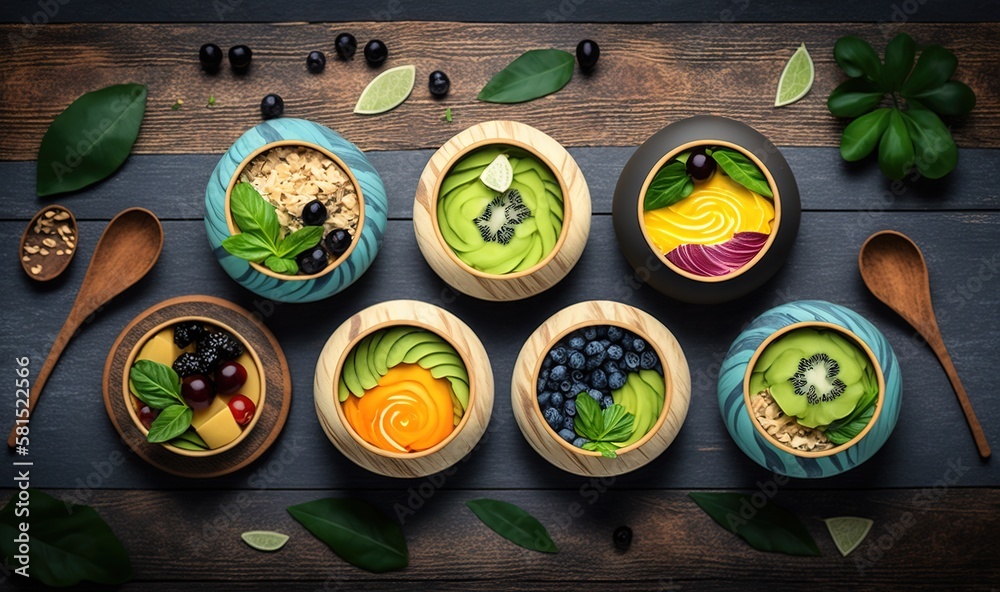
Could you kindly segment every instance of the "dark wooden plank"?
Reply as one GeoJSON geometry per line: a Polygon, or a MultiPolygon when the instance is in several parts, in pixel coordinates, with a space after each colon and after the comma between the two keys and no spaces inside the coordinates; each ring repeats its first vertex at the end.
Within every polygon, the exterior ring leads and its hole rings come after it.
{"type": "MultiPolygon", "coordinates": [[[[995,210],[1000,208],[1000,190],[992,181],[999,152],[993,149],[961,149],[959,166],[945,179],[910,181],[895,185],[882,176],[874,159],[860,163],[845,163],[836,148],[783,147],[782,151],[796,175],[804,210],[995,210]]],[[[112,178],[74,194],[52,198],[34,198],[35,162],[0,162],[0,178],[6,179],[9,198],[0,203],[0,218],[29,220],[41,207],[54,201],[67,206],[81,219],[103,219],[128,206],[146,207],[164,219],[197,219],[203,216],[205,184],[220,157],[213,155],[133,155],[112,178]]],[[[369,152],[368,156],[382,176],[389,196],[390,218],[401,219],[411,218],[413,197],[420,174],[434,151],[427,150],[369,152]]],[[[609,215],[616,183],[623,167],[634,151],[633,147],[569,148],[584,173],[591,193],[593,212],[609,215]]]]}
{"type": "MultiPolygon", "coordinates": [[[[1000,213],[805,213],[798,244],[785,268],[758,292],[731,304],[716,307],[679,304],[639,286],[616,244],[610,216],[595,216],[588,247],[576,269],[552,290],[523,303],[490,304],[453,294],[428,268],[418,252],[409,220],[389,222],[384,249],[369,272],[347,291],[328,301],[299,305],[276,305],[246,292],[224,274],[210,254],[201,221],[167,222],[164,255],[148,279],[116,299],[74,340],[52,376],[33,422],[36,486],[98,488],[176,487],[181,483],[138,460],[119,442],[101,403],[101,372],[108,351],[120,330],[140,311],[165,298],[190,293],[211,293],[262,313],[284,348],[293,376],[293,404],[287,428],[271,451],[247,470],[209,482],[184,480],[183,487],[373,488],[420,485],[421,481],[401,482],[369,474],[350,463],[327,441],[318,424],[312,402],[312,377],[317,356],[329,335],[348,316],[372,303],[397,298],[412,298],[446,306],[481,335],[494,367],[497,395],[488,439],[448,481],[447,488],[578,488],[584,480],[556,471],[527,445],[516,426],[509,406],[509,382],[517,353],[530,332],[548,316],[568,304],[589,299],[613,299],[636,305],[662,320],[676,334],[688,358],[694,386],[690,413],[677,441],[659,460],[617,481],[621,487],[747,487],[768,475],[739,452],[721,422],[715,392],[718,365],[739,329],[764,310],[787,300],[822,298],[846,305],[878,324],[894,346],[904,372],[905,400],[896,433],[872,461],[845,475],[817,482],[795,482],[797,488],[922,487],[932,485],[952,461],[971,466],[960,486],[1000,484],[1000,465],[980,462],[951,389],[931,350],[917,342],[913,331],[865,291],[856,268],[857,249],[871,232],[889,227],[908,233],[923,247],[929,264],[942,332],[989,438],[1000,443],[1000,399],[993,396],[992,370],[1000,343],[997,282],[1000,259],[1000,213]],[[123,462],[103,476],[110,458],[123,462]]],[[[5,265],[12,275],[0,298],[3,326],[0,360],[28,355],[37,370],[48,349],[47,344],[62,321],[103,223],[82,222],[80,255],[59,283],[41,287],[23,275],[13,255],[22,223],[1,222],[0,253],[8,253],[5,265]]],[[[13,391],[0,392],[0,409],[10,409],[13,391]]]]}
{"type": "MultiPolygon", "coordinates": [[[[275,91],[285,97],[286,115],[306,118],[334,127],[365,150],[436,148],[463,127],[488,119],[516,119],[536,126],[569,146],[635,146],[669,122],[700,113],[727,115],[748,122],[780,145],[832,146],[838,143],[844,124],[826,110],[826,96],[844,77],[834,63],[831,47],[843,33],[859,34],[881,47],[892,31],[873,24],[657,24],[653,25],[487,24],[400,22],[346,24],[54,25],[42,28],[30,39],[18,38],[16,26],[0,25],[0,49],[6,57],[0,65],[6,92],[0,106],[0,129],[6,130],[0,160],[27,160],[35,157],[41,137],[54,116],[80,94],[109,84],[133,81],[149,85],[149,108],[134,151],[141,153],[221,153],[247,128],[259,121],[259,101],[264,94],[275,91]],[[572,50],[583,34],[598,40],[603,46],[600,68],[591,76],[577,76],[561,92],[527,104],[495,105],[474,100],[488,79],[527,47],[556,47],[572,50]],[[346,26],[361,39],[380,37],[390,45],[390,65],[415,64],[419,83],[408,102],[381,116],[358,116],[351,112],[359,94],[376,73],[358,59],[346,64],[332,59],[323,76],[308,75],[303,62],[309,50],[329,47],[334,35],[346,26]],[[772,106],[776,84],[784,64],[801,41],[807,41],[816,64],[817,79],[811,94],[795,105],[778,109],[772,106]],[[225,47],[245,41],[254,47],[254,64],[247,76],[235,76],[227,69],[213,77],[200,72],[196,49],[208,40],[225,47]],[[432,99],[424,85],[428,73],[439,68],[449,71],[452,93],[443,101],[432,99]],[[455,120],[450,124],[442,120],[446,106],[452,108],[455,120]],[[187,101],[180,111],[169,108],[179,97],[187,101]],[[219,104],[211,109],[205,103],[212,94],[219,104]]],[[[1000,51],[1000,23],[960,25],[914,24],[905,27],[921,44],[942,43],[961,57],[957,76],[978,92],[975,112],[952,126],[957,142],[964,147],[1000,147],[1000,78],[995,76],[995,57],[1000,51]]]]}
{"type": "Polygon", "coordinates": [[[549,0],[542,2],[527,0],[508,0],[501,8],[472,2],[415,2],[408,0],[388,0],[376,3],[338,2],[307,0],[290,4],[277,3],[265,0],[227,0],[216,2],[197,0],[177,0],[156,5],[155,10],[141,4],[116,2],[112,0],[91,0],[87,2],[40,2],[36,0],[8,0],[0,9],[0,22],[19,23],[126,22],[290,22],[298,21],[391,20],[501,22],[712,22],[832,22],[841,21],[886,23],[901,22],[973,22],[998,19],[996,6],[968,0],[948,3],[918,2],[904,3],[897,0],[847,0],[831,4],[822,0],[801,1],[792,3],[739,0],[706,0],[700,3],[681,0],[632,0],[625,2],[610,0],[549,0]]]}
{"type": "Polygon", "coordinates": [[[776,503],[799,515],[819,546],[823,557],[793,557],[761,554],[715,524],[683,492],[619,491],[616,484],[596,481],[576,490],[435,492],[410,504],[407,491],[262,491],[251,493],[224,491],[103,491],[89,500],[122,540],[133,561],[137,590],[147,580],[172,582],[175,590],[185,582],[213,582],[202,589],[233,590],[267,582],[283,590],[352,590],[362,586],[385,589],[404,578],[412,589],[511,589],[528,589],[575,589],[579,580],[616,588],[620,579],[633,583],[624,589],[669,590],[685,589],[730,590],[739,582],[752,582],[752,590],[828,589],[832,581],[844,590],[937,589],[985,589],[1000,580],[1000,489],[950,489],[790,492],[774,481],[766,485],[776,503]],[[362,495],[390,514],[401,514],[410,553],[410,566],[403,572],[373,575],[347,565],[291,518],[284,508],[323,496],[362,495]],[[512,501],[533,514],[545,525],[561,550],[556,556],[522,550],[491,532],[465,507],[464,501],[486,496],[512,501]],[[845,559],[839,554],[820,519],[844,514],[868,516],[876,523],[860,550],[845,559]],[[239,532],[269,528],[292,536],[283,550],[272,554],[255,552],[240,540],[239,532]],[[625,553],[615,552],[610,533],[624,523],[634,530],[633,546],[625,553]],[[229,580],[231,588],[214,584],[229,580]]]}

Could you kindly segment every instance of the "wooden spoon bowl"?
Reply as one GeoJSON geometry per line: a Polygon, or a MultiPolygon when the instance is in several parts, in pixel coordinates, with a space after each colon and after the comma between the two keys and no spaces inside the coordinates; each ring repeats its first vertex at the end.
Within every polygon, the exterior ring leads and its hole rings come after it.
{"type": "Polygon", "coordinates": [[[62,206],[53,204],[41,209],[32,219],[25,229],[19,245],[19,259],[26,274],[35,281],[46,282],[59,276],[67,269],[77,250],[79,235],[77,221],[70,210],[62,206]],[[47,245],[42,242],[47,240],[52,246],[47,245]]]}

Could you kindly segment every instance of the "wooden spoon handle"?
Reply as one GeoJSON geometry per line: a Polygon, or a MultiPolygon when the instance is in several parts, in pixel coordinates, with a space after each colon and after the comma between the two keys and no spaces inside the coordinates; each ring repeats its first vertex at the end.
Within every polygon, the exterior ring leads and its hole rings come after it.
{"type": "Polygon", "coordinates": [[[938,358],[952,385],[964,413],[971,432],[975,440],[980,456],[985,459],[990,457],[991,449],[981,426],[948,352],[939,333],[935,333],[925,337],[938,358]]]}
{"type": "MultiPolygon", "coordinates": [[[[51,373],[65,348],[86,317],[72,313],[64,324],[56,338],[49,353],[30,390],[29,403],[29,414],[33,410],[42,391],[51,373]]],[[[12,430],[8,439],[8,446],[14,448],[17,440],[16,425],[12,430]]]]}

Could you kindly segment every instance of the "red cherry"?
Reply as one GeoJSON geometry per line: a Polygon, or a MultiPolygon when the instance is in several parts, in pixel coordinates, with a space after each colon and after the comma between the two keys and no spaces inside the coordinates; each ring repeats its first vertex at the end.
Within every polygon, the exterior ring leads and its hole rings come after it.
{"type": "Polygon", "coordinates": [[[210,380],[203,375],[198,374],[188,376],[183,379],[181,390],[182,395],[186,402],[194,409],[203,409],[209,407],[215,394],[214,388],[210,380]]]}
{"type": "Polygon", "coordinates": [[[228,404],[229,408],[233,415],[236,422],[242,426],[247,425],[251,420],[255,412],[255,404],[247,397],[241,394],[236,394],[231,397],[228,404]]]}
{"type": "Polygon", "coordinates": [[[150,429],[151,425],[159,415],[159,410],[153,410],[147,404],[140,408],[139,413],[138,413],[140,421],[147,430],[150,429]]]}
{"type": "Polygon", "coordinates": [[[240,364],[233,361],[226,361],[221,364],[215,372],[215,383],[216,389],[218,394],[230,394],[235,393],[246,383],[247,377],[247,370],[240,364]]]}

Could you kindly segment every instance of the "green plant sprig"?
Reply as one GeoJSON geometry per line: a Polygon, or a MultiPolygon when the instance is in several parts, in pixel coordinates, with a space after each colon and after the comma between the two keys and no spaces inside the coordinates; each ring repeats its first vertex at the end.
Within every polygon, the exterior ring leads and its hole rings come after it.
{"type": "Polygon", "coordinates": [[[957,59],[952,52],[939,45],[925,46],[916,62],[916,44],[908,34],[900,33],[887,44],[883,62],[869,43],[855,36],[841,37],[834,46],[834,57],[849,78],[832,92],[827,102],[830,112],[835,116],[855,119],[844,130],[840,146],[841,156],[847,161],[861,160],[878,148],[878,161],[883,175],[894,180],[900,180],[915,169],[920,175],[934,179],[942,177],[954,169],[957,162],[957,148],[949,130],[939,116],[963,116],[975,107],[976,97],[971,88],[962,82],[950,80],[957,66],[957,59]],[[887,94],[889,106],[878,107],[885,102],[887,94]]]}
{"type": "Polygon", "coordinates": [[[600,452],[602,456],[609,458],[616,458],[619,446],[614,443],[626,440],[632,433],[634,422],[634,415],[627,412],[625,407],[619,404],[613,404],[602,411],[599,404],[585,392],[579,394],[576,400],[577,415],[574,426],[577,434],[589,440],[581,447],[587,450],[600,452]]]}
{"type": "Polygon", "coordinates": [[[160,443],[167,442],[182,435],[190,428],[193,418],[193,410],[186,402],[181,394],[181,382],[179,376],[170,366],[149,360],[139,360],[134,363],[129,374],[130,386],[133,394],[152,409],[160,410],[160,413],[150,426],[147,435],[147,441],[151,443],[160,443]]]}

